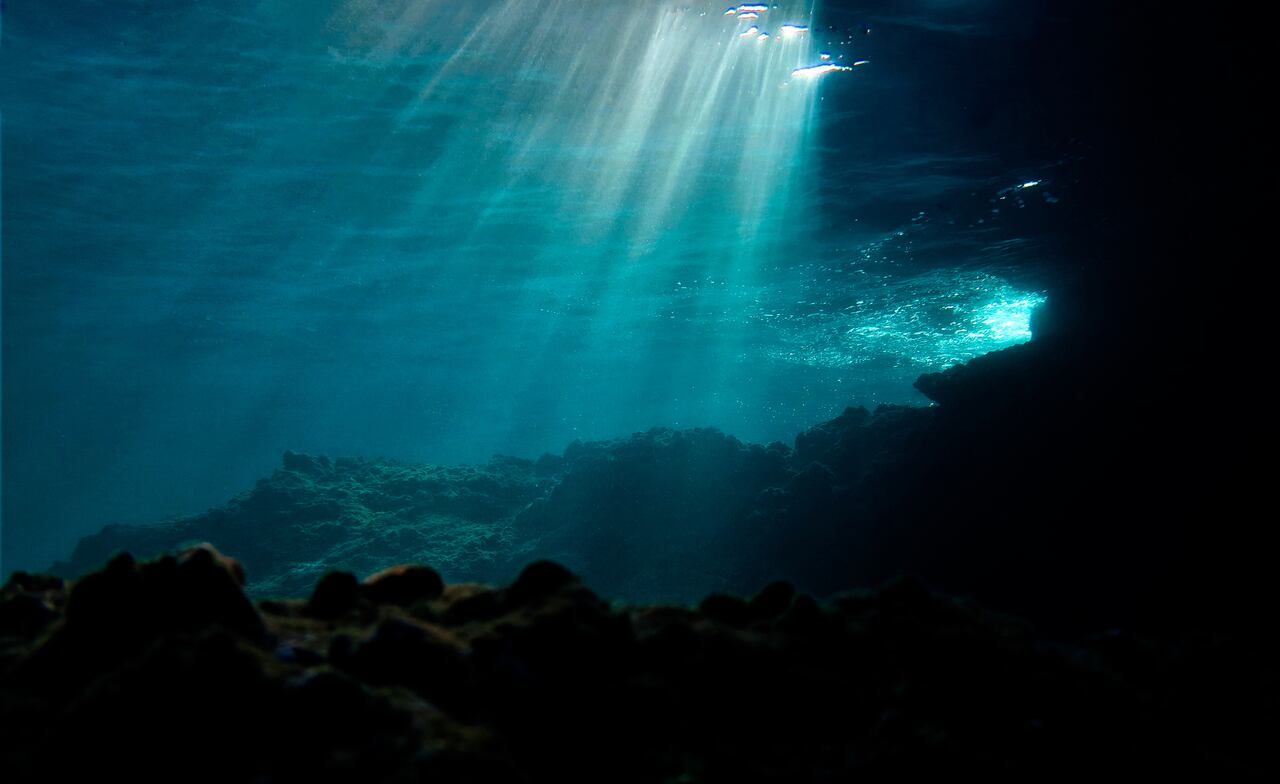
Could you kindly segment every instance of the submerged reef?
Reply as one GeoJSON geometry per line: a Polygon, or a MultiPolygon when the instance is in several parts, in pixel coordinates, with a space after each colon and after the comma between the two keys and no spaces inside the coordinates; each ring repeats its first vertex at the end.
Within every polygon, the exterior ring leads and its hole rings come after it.
{"type": "Polygon", "coordinates": [[[460,579],[494,579],[512,540],[510,521],[519,511],[548,492],[554,475],[545,463],[500,457],[483,466],[450,467],[406,465],[384,460],[329,459],[286,452],[282,467],[224,506],[199,515],[153,525],[108,527],[79,543],[70,562],[54,565],[53,572],[67,577],[100,565],[117,552],[127,551],[147,556],[206,541],[239,556],[254,579],[248,586],[251,595],[285,596],[305,594],[326,571],[340,569],[368,572],[408,560],[429,563],[460,579]]]}
{"type": "Polygon", "coordinates": [[[0,755],[7,782],[52,781],[126,774],[133,780],[268,781],[430,781],[809,782],[933,775],[1197,774],[1234,776],[1264,772],[1262,716],[1276,704],[1275,653],[1216,636],[1169,644],[1120,633],[1047,644],[1028,624],[933,592],[918,580],[898,579],[876,590],[840,594],[824,604],[780,581],[751,596],[709,595],[695,606],[610,605],[556,562],[535,561],[504,587],[445,582],[428,566],[399,566],[360,580],[349,572],[328,573],[306,598],[252,602],[241,590],[245,570],[205,544],[144,563],[124,554],[75,582],[16,572],[0,593],[0,755]]]}
{"type": "Polygon", "coordinates": [[[253,596],[297,596],[330,569],[370,572],[404,560],[430,563],[454,581],[510,580],[529,559],[555,558],[580,571],[607,596],[632,600],[695,600],[716,589],[745,591],[781,566],[767,558],[774,545],[734,541],[749,529],[763,536],[782,516],[821,506],[836,478],[817,461],[837,459],[842,483],[854,482],[879,451],[895,446],[903,433],[933,416],[929,409],[885,408],[872,413],[861,407],[798,437],[796,446],[747,444],[713,429],[674,430],[659,428],[612,441],[571,444],[564,453],[533,460],[497,456],[484,465],[454,467],[407,465],[388,460],[329,459],[286,452],[281,468],[223,507],[198,515],[151,525],[113,525],[80,541],[70,561],[54,565],[53,572],[68,578],[97,567],[122,550],[149,556],[205,540],[241,556],[253,578],[247,588],[253,596]]]}
{"type": "Polygon", "coordinates": [[[1036,339],[916,381],[933,406],[849,407],[843,414],[796,436],[794,444],[751,445],[712,429],[656,429],[611,441],[572,444],[561,454],[530,460],[497,456],[485,465],[445,467],[285,454],[282,466],[247,492],[204,514],[152,525],[112,526],[82,540],[69,560],[50,571],[71,578],[126,550],[144,557],[204,541],[237,555],[248,567],[250,596],[298,596],[330,569],[369,573],[401,562],[429,563],[451,581],[506,582],[533,559],[563,562],[611,600],[693,602],[714,591],[745,593],[778,578],[820,597],[914,573],[934,587],[1071,634],[1116,627],[1153,631],[1202,623],[1246,623],[1262,606],[1260,556],[1227,535],[1201,540],[1202,497],[1215,491],[1214,468],[1205,464],[1198,418],[1151,403],[1149,392],[1164,376],[1136,345],[1099,351],[1099,337],[1061,328],[1065,305],[1038,314],[1036,339]]]}

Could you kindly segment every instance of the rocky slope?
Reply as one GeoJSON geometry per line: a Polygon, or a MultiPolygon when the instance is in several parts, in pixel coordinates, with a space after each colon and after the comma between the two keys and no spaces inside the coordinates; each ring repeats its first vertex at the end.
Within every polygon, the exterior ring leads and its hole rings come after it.
{"type": "Polygon", "coordinates": [[[546,464],[498,457],[485,466],[442,467],[304,456],[286,452],[282,467],[228,504],[200,515],[145,526],[110,526],[81,541],[69,562],[56,565],[52,571],[68,577],[99,566],[117,552],[128,551],[147,556],[205,540],[239,554],[255,579],[248,588],[256,595],[304,595],[321,575],[334,568],[369,571],[409,559],[434,564],[451,577],[490,580],[511,546],[511,521],[515,514],[548,491],[554,475],[546,464]]]}
{"type": "Polygon", "coordinates": [[[824,605],[780,582],[748,598],[710,595],[696,606],[610,606],[558,564],[536,561],[504,588],[446,583],[429,567],[398,567],[359,581],[350,572],[325,575],[308,599],[251,602],[241,590],[244,570],[206,545],[141,564],[125,554],[72,584],[55,577],[14,574],[0,596],[0,764],[12,783],[128,776],[131,780],[530,782],[810,782],[968,776],[1183,775],[1240,778],[1274,766],[1265,742],[1277,692],[1274,649],[1227,638],[1187,638],[1174,645],[1116,633],[1067,645],[1045,643],[1025,624],[931,592],[916,580],[897,581],[877,591],[840,595],[824,605]]]}
{"type": "Polygon", "coordinates": [[[432,564],[452,580],[508,580],[531,558],[556,558],[580,570],[607,595],[637,600],[694,600],[713,590],[745,590],[776,569],[756,548],[729,546],[744,529],[790,508],[799,494],[809,507],[820,501],[806,498],[836,480],[816,462],[839,453],[841,482],[854,482],[877,451],[892,447],[901,422],[928,419],[929,410],[884,408],[872,414],[859,407],[797,439],[797,447],[746,444],[712,429],[655,429],[615,441],[571,444],[561,456],[546,455],[536,461],[497,456],[486,465],[449,467],[324,458],[285,453],[282,467],[225,506],[200,515],[144,526],[113,525],[81,541],[69,562],[57,564],[52,571],[68,578],[105,563],[115,553],[125,551],[149,555],[204,541],[240,554],[254,580],[248,585],[251,595],[297,595],[331,568],[368,572],[406,559],[432,564]]]}
{"type": "Polygon", "coordinates": [[[1040,317],[1035,340],[917,380],[917,387],[938,403],[931,407],[848,408],[841,416],[799,435],[792,446],[747,444],[713,430],[652,430],[609,442],[581,443],[534,461],[499,457],[482,466],[443,467],[285,455],[284,465],[250,491],[203,515],[147,526],[111,526],[81,542],[70,561],[52,570],[67,578],[99,566],[120,550],[148,556],[202,540],[244,557],[254,596],[297,595],[331,568],[367,572],[409,560],[429,563],[451,580],[507,581],[532,559],[553,558],[584,576],[604,596],[632,601],[694,601],[712,591],[746,592],[777,578],[818,595],[880,583],[899,574],[917,574],[933,586],[1070,633],[1109,628],[1160,629],[1202,621],[1246,623],[1266,604],[1260,549],[1243,546],[1247,532],[1198,537],[1205,519],[1249,520],[1229,510],[1236,496],[1219,492],[1221,465],[1209,460],[1198,419],[1164,409],[1137,377],[1159,378],[1148,357],[1096,352],[1096,341],[1055,332],[1051,315],[1040,317]]]}

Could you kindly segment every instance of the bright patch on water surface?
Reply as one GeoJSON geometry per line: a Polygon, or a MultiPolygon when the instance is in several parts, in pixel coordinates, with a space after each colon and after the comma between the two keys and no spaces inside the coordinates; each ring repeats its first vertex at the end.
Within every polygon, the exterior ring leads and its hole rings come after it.
{"type": "Polygon", "coordinates": [[[798,68],[793,71],[793,75],[805,79],[812,79],[830,73],[842,71],[852,71],[853,67],[842,66],[829,63],[822,64],[798,68]]]}
{"type": "Polygon", "coordinates": [[[799,312],[766,312],[757,317],[776,325],[784,337],[782,345],[770,351],[772,356],[783,361],[832,368],[879,364],[919,373],[949,367],[988,352],[1030,340],[1030,313],[1044,301],[1044,296],[1019,291],[998,278],[979,272],[942,271],[901,280],[866,276],[860,285],[844,289],[835,286],[811,293],[816,299],[796,304],[808,306],[799,312]]]}

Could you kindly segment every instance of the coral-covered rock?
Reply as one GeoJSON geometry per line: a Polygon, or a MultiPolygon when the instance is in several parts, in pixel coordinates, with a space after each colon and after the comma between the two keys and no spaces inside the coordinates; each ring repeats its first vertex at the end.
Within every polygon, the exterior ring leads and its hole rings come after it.
{"type": "Polygon", "coordinates": [[[511,540],[510,521],[531,502],[544,496],[555,479],[554,461],[541,464],[500,456],[481,466],[412,466],[385,460],[337,460],[286,452],[281,468],[223,506],[200,515],[143,526],[114,525],[81,540],[68,563],[55,564],[54,571],[69,578],[99,567],[117,553],[127,551],[146,556],[177,549],[195,541],[205,541],[239,554],[252,580],[246,586],[253,596],[303,595],[328,571],[339,570],[367,574],[401,563],[432,563],[455,579],[500,579],[516,569],[503,558],[511,540]]]}

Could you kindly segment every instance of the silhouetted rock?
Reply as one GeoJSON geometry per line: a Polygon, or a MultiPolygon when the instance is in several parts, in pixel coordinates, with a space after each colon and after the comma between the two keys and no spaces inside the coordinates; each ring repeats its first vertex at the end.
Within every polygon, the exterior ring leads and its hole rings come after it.
{"type": "Polygon", "coordinates": [[[354,575],[347,572],[332,571],[325,575],[319,582],[307,603],[306,609],[309,614],[318,618],[336,618],[355,610],[361,605],[362,597],[360,587],[354,575]]]}
{"type": "Polygon", "coordinates": [[[654,429],[624,439],[595,443],[574,442],[565,452],[566,471],[544,499],[534,502],[512,522],[519,552],[527,557],[544,557],[563,563],[607,595],[634,601],[657,599],[693,600],[709,591],[740,588],[735,546],[724,547],[724,566],[708,570],[706,552],[736,539],[735,523],[750,511],[760,490],[785,482],[789,476],[785,454],[762,446],[745,444],[710,428],[681,431],[654,429]]]}
{"type": "Polygon", "coordinates": [[[411,619],[392,617],[380,622],[372,635],[332,658],[336,666],[368,683],[379,685],[399,685],[409,688],[439,704],[450,707],[457,712],[465,711],[463,697],[466,693],[471,672],[464,658],[466,652],[462,644],[444,629],[411,619]]]}
{"type": "Polygon", "coordinates": [[[551,561],[541,560],[533,563],[526,567],[515,581],[506,591],[507,599],[516,604],[524,603],[547,595],[563,587],[577,582],[577,578],[562,566],[551,561]]]}
{"type": "Polygon", "coordinates": [[[154,635],[177,631],[195,631],[219,626],[252,639],[259,638],[265,632],[261,619],[239,587],[243,574],[235,561],[224,557],[209,545],[202,545],[181,552],[177,557],[167,556],[141,564],[125,553],[113,558],[102,571],[90,574],[72,584],[66,605],[66,626],[69,633],[108,637],[120,634],[154,635]]]}
{"type": "Polygon", "coordinates": [[[31,638],[48,626],[58,617],[56,612],[38,597],[28,593],[17,593],[0,599],[0,637],[12,637],[31,638]]]}
{"type": "Polygon", "coordinates": [[[746,625],[752,618],[752,613],[747,602],[738,597],[724,594],[712,594],[702,600],[697,607],[698,612],[707,617],[722,623],[737,627],[746,625]]]}
{"type": "Polygon", "coordinates": [[[788,583],[780,581],[776,581],[766,586],[763,590],[750,600],[749,607],[754,618],[769,619],[777,617],[787,610],[796,594],[794,587],[788,583]]]}
{"type": "Polygon", "coordinates": [[[438,572],[428,567],[416,565],[400,565],[383,570],[365,579],[360,587],[364,597],[374,602],[394,604],[407,607],[419,601],[436,599],[444,589],[444,583],[438,572]]]}
{"type": "Polygon", "coordinates": [[[1097,772],[1237,778],[1274,772],[1265,728],[1277,696],[1276,652],[1255,639],[1220,636],[1165,641],[1121,632],[1091,636],[1076,644],[1041,639],[1027,624],[936,593],[919,579],[907,578],[822,603],[784,583],[772,583],[749,600],[721,593],[690,606],[609,606],[558,563],[533,563],[505,588],[453,583],[411,602],[368,602],[352,574],[326,575],[309,600],[263,601],[256,625],[237,618],[246,601],[225,559],[206,547],[141,563],[125,555],[71,585],[25,574],[5,586],[5,598],[38,596],[52,617],[45,634],[5,637],[0,667],[0,753],[8,782],[120,777],[169,781],[177,770],[197,781],[404,780],[582,782],[897,780],[906,775],[1057,777],[1097,772]]]}
{"type": "Polygon", "coordinates": [[[65,583],[61,578],[18,571],[13,573],[0,592],[0,638],[13,637],[31,639],[49,626],[59,617],[59,610],[65,595],[65,583]]]}

